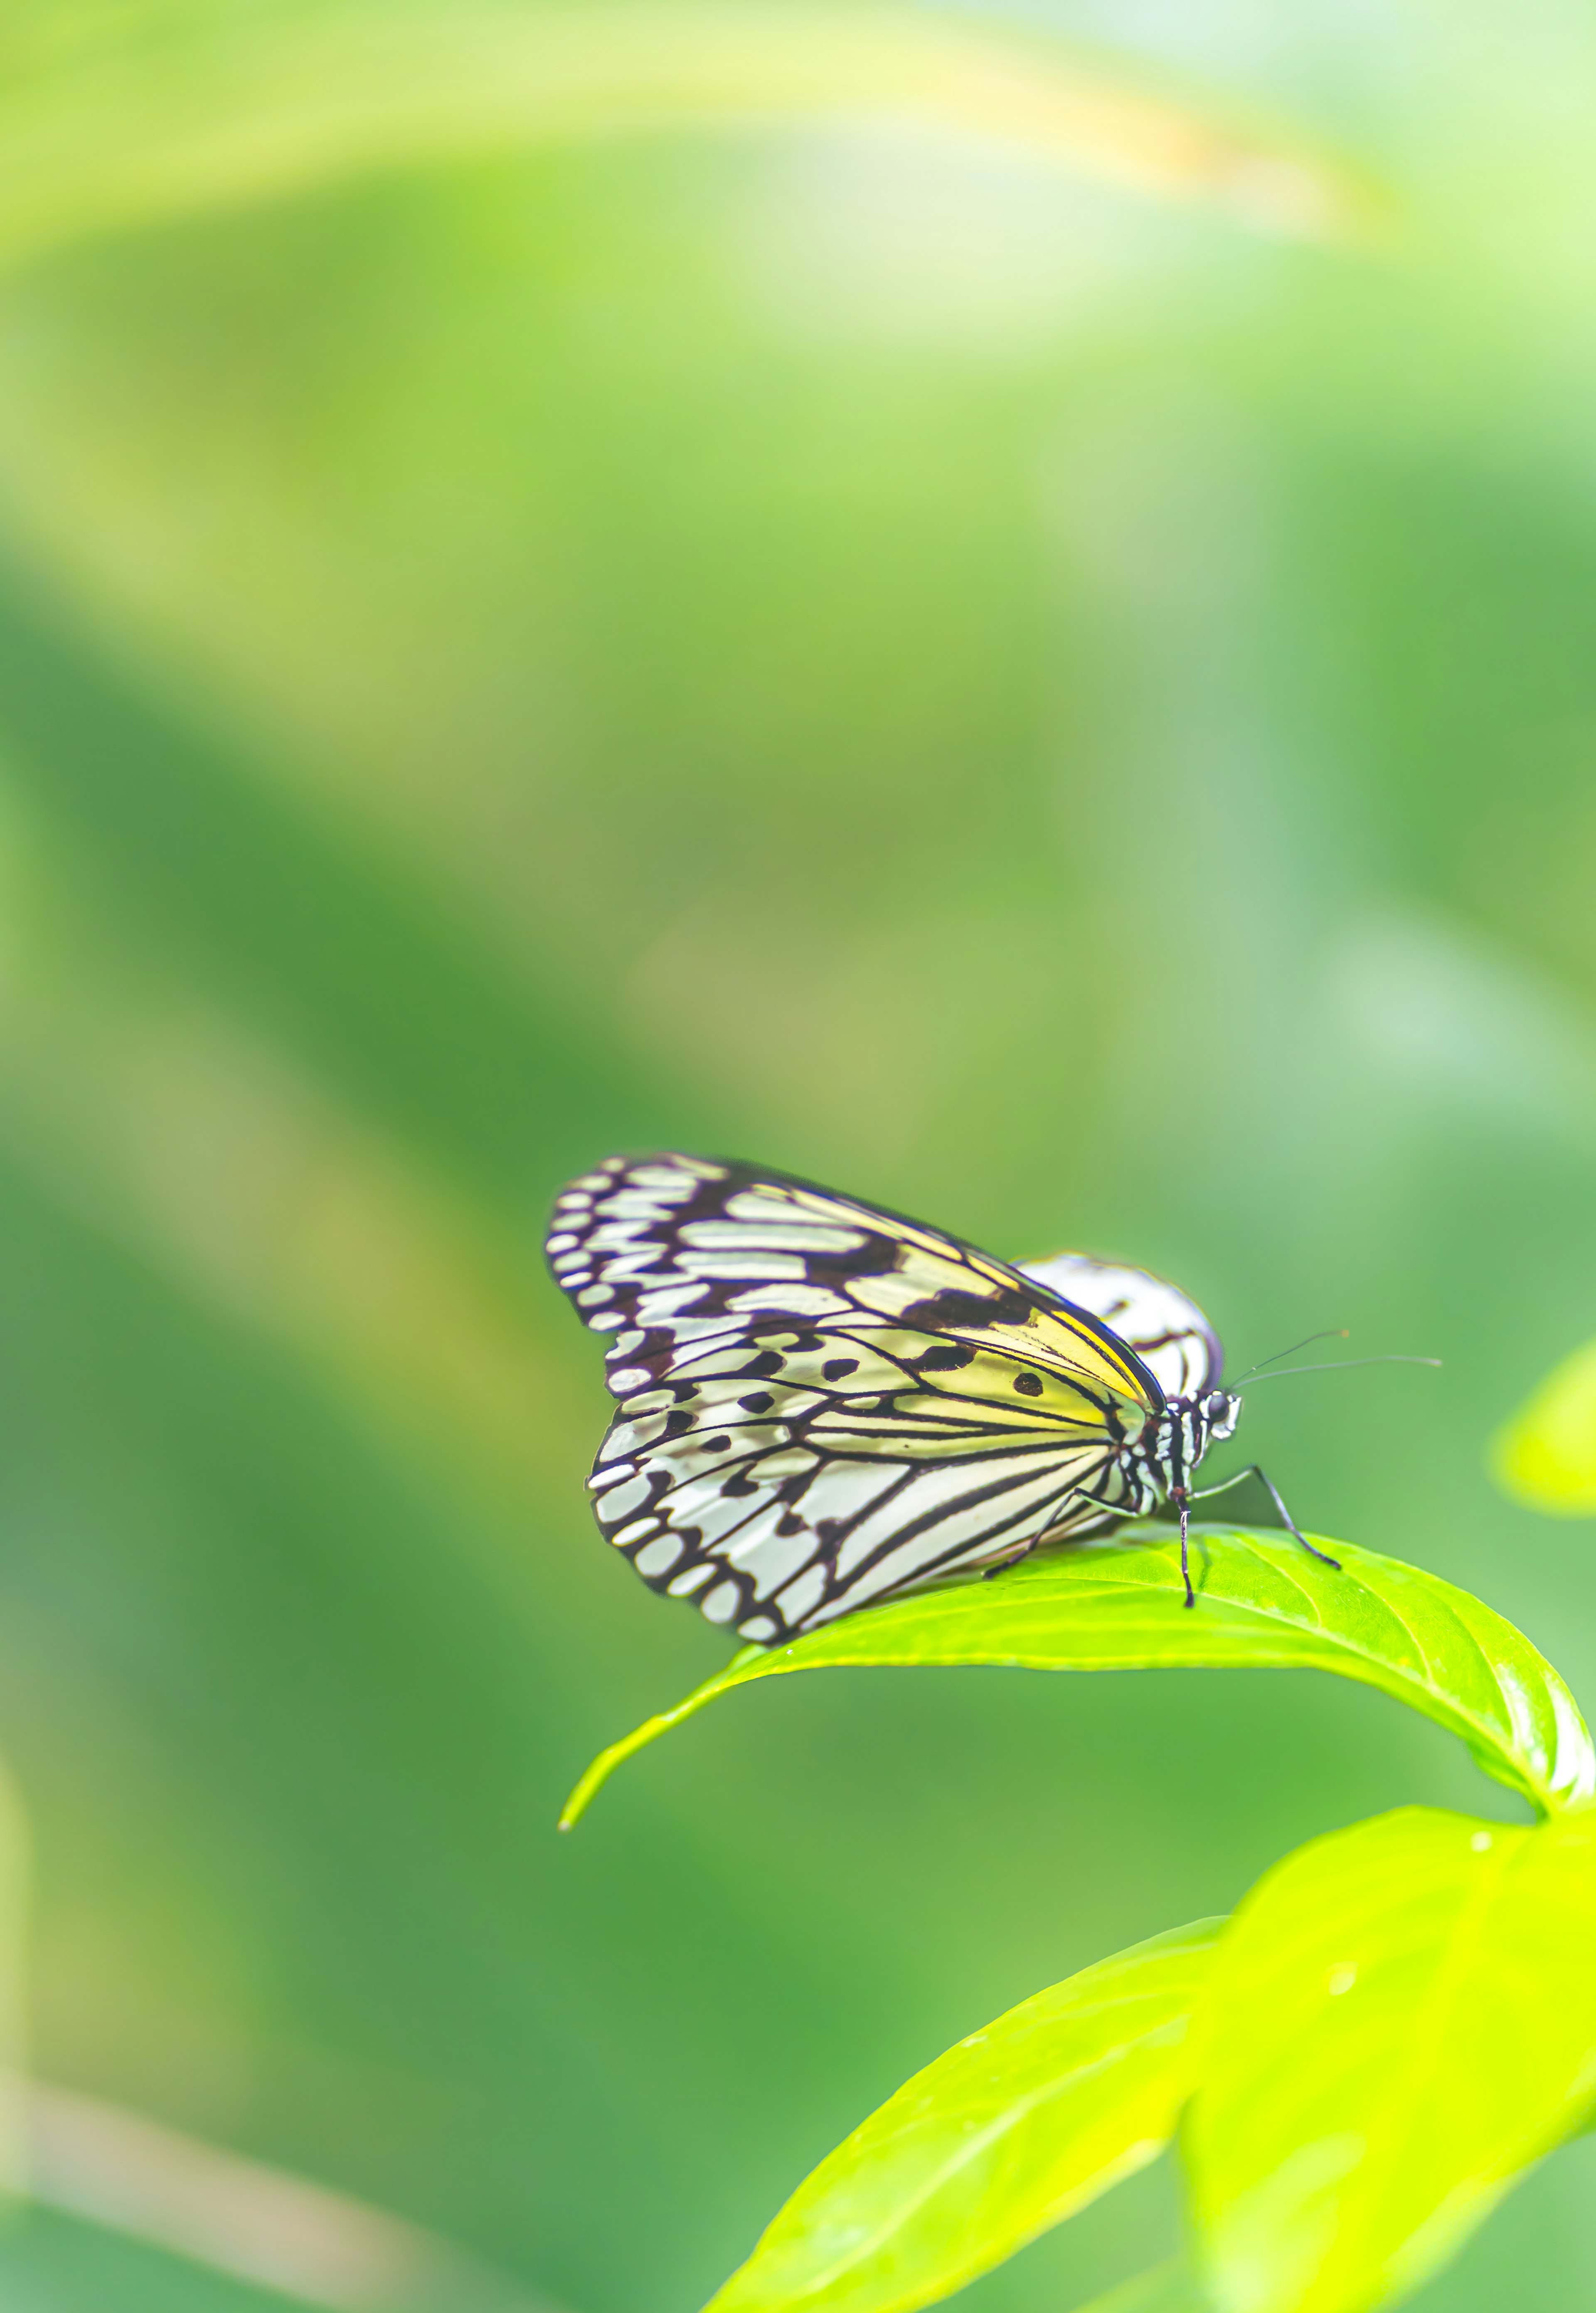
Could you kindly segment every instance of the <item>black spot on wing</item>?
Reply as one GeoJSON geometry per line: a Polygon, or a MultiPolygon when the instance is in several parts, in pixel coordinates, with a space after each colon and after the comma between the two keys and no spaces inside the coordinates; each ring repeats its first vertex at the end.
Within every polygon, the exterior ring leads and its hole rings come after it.
{"type": "Polygon", "coordinates": [[[910,1305],[899,1321],[903,1325],[933,1332],[1024,1324],[1036,1312],[1039,1297],[1026,1290],[1004,1287],[984,1293],[949,1288],[910,1305]]]}

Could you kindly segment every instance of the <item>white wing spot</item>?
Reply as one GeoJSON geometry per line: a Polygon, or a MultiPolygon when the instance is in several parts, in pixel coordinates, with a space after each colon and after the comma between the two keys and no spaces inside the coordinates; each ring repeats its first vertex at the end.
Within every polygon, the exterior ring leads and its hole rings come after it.
{"type": "Polygon", "coordinates": [[[631,1183],[675,1200],[689,1197],[697,1185],[694,1176],[684,1169],[657,1165],[642,1165],[630,1172],[627,1177],[631,1183]]]}
{"type": "Polygon", "coordinates": [[[638,1474],[603,1495],[596,1505],[597,1515],[605,1525],[610,1524],[641,1508],[649,1497],[650,1487],[648,1478],[638,1474]]]}
{"type": "Polygon", "coordinates": [[[739,1314],[756,1315],[765,1310],[775,1314],[814,1317],[849,1314],[849,1304],[844,1297],[823,1288],[809,1285],[795,1285],[747,1292],[734,1296],[728,1306],[739,1314]]]}
{"type": "Polygon", "coordinates": [[[634,1562],[643,1574],[652,1576],[663,1572],[672,1565],[680,1555],[685,1545],[681,1537],[663,1533],[637,1552],[634,1562]]]}

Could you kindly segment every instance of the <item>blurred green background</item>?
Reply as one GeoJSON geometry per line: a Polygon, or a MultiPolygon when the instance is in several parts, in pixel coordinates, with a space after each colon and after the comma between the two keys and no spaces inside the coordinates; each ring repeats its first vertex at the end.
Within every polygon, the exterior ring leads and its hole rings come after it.
{"type": "MultiPolygon", "coordinates": [[[[713,1668],[726,1642],[605,1555],[581,1488],[604,1412],[597,1353],[540,1272],[541,1216],[560,1180],[612,1148],[673,1143],[805,1172],[1019,1256],[1081,1243],[1169,1272],[1213,1313],[1239,1368],[1320,1326],[1446,1360],[1260,1390],[1242,1432],[1303,1520],[1478,1587],[1596,1701],[1596,1571],[1589,1524],[1541,1520],[1491,1490],[1486,1436],[1596,1314],[1596,23],[1574,0],[1379,9],[1329,0],[999,0],[983,9],[320,0],[14,0],[0,46],[0,1722],[34,1857],[27,2036],[66,2142],[38,2156],[47,2207],[0,2232],[0,2303],[32,2313],[241,2313],[286,2300],[243,2280],[250,2195],[281,2170],[425,2229],[409,2278],[276,2279],[320,2303],[689,2313],[810,2164],[911,2070],[998,2010],[1121,1944],[1231,1904],[1289,1843],[1404,1799],[1506,1809],[1449,1738],[1371,1693],[1303,1676],[866,1674],[752,1693],[637,1762],[568,1841],[552,1822],[592,1752],[713,1668]],[[203,2144],[253,2160],[205,2241],[167,2206],[203,2144]],[[162,2123],[149,2157],[83,2181],[83,2114],[162,2123]]],[[[1421,2302],[1444,2313],[1596,2294],[1596,2155],[1588,2141],[1551,2160],[1421,2302]]],[[[1158,2170],[972,2290],[978,2313],[1063,2313],[1174,2241],[1175,2186],[1158,2170]]]]}

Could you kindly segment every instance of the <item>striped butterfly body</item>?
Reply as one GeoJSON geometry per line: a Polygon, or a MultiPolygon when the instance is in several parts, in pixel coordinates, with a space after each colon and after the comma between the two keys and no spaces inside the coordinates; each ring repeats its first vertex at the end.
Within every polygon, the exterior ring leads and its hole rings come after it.
{"type": "Polygon", "coordinates": [[[557,1198],[546,1249],[556,1277],[590,1327],[608,1336],[608,1383],[619,1403],[591,1478],[601,1527],[654,1589],[694,1598],[706,1616],[757,1642],[778,1641],[894,1594],[1010,1560],[1173,1499],[1185,1520],[1190,1478],[1213,1438],[1232,1434],[1241,1402],[1218,1386],[1223,1353],[1201,1313],[1172,1288],[1141,1272],[1069,1253],[1022,1270],[933,1229],[802,1181],[741,1164],[665,1154],[607,1160],[557,1198]]]}

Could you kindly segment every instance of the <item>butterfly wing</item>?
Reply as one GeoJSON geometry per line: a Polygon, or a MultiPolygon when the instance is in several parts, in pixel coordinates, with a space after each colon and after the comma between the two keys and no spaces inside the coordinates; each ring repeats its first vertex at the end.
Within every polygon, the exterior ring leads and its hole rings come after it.
{"type": "Polygon", "coordinates": [[[1224,1367],[1223,1344],[1200,1309],[1175,1287],[1144,1271],[1068,1251],[1039,1262],[1020,1264],[1021,1273],[1051,1288],[1069,1302],[1100,1318],[1154,1376],[1167,1398],[1199,1396],[1218,1385],[1224,1367]]]}
{"type": "Polygon", "coordinates": [[[608,1160],[557,1199],[547,1249],[557,1278],[590,1326],[609,1336],[607,1378],[620,1405],[592,1474],[600,1524],[653,1587],[696,1597],[706,1615],[759,1640],[779,1639],[884,1596],[1144,1502],[1121,1450],[1163,1400],[1157,1380],[1102,1321],[1038,1282],[942,1233],[788,1176],[736,1164],[671,1155],[608,1160]]]}

